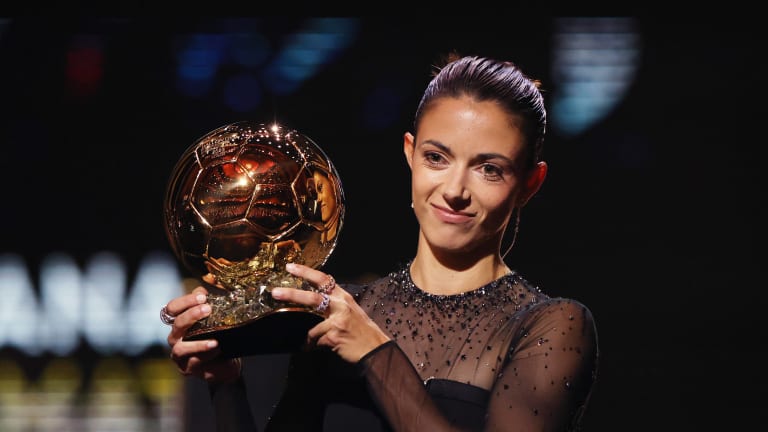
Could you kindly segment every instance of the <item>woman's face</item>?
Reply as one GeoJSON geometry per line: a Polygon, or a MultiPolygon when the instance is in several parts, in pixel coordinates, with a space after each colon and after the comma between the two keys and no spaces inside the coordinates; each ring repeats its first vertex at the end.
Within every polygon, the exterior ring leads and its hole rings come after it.
{"type": "Polygon", "coordinates": [[[313,174],[315,187],[317,195],[317,200],[320,205],[321,218],[324,223],[327,223],[331,218],[337,206],[332,183],[324,174],[318,171],[313,174]]]}
{"type": "Polygon", "coordinates": [[[412,171],[412,193],[414,210],[420,225],[421,234],[432,247],[447,251],[474,251],[484,248],[497,250],[505,227],[515,206],[525,204],[524,139],[513,118],[493,102],[478,102],[466,97],[456,98],[445,97],[438,100],[423,114],[416,137],[406,133],[404,150],[412,171]]]}

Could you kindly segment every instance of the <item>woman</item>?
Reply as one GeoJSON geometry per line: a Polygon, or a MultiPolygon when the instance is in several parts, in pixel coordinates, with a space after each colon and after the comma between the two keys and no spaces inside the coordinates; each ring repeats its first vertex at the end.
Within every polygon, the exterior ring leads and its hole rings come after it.
{"type": "Polygon", "coordinates": [[[341,213],[337,211],[338,205],[338,198],[335,194],[336,189],[332,179],[333,177],[318,169],[313,174],[313,185],[319,208],[320,218],[323,225],[320,240],[323,243],[332,242],[336,235],[339,225],[340,217],[341,213]]]}
{"type": "MultiPolygon", "coordinates": [[[[514,64],[480,57],[450,58],[429,84],[416,111],[413,134],[405,133],[403,150],[412,174],[412,207],[420,225],[416,254],[411,262],[387,276],[363,286],[337,285],[331,276],[305,266],[289,265],[286,270],[316,286],[319,292],[274,288],[273,297],[319,308],[327,318],[307,333],[312,348],[293,355],[284,393],[267,426],[267,430],[322,430],[329,405],[351,406],[373,414],[371,430],[422,431],[468,430],[509,431],[557,431],[577,429],[594,381],[598,353],[596,329],[589,309],[575,300],[547,296],[506,264],[500,250],[505,231],[511,220],[516,234],[520,210],[539,189],[547,175],[547,164],[540,160],[547,115],[538,82],[529,79],[514,64]]],[[[215,397],[229,396],[218,417],[250,422],[241,381],[240,361],[217,359],[216,341],[182,341],[183,332],[196,320],[208,315],[204,288],[198,287],[193,293],[171,300],[166,309],[176,318],[168,338],[174,360],[182,373],[207,379],[215,397]]]]}

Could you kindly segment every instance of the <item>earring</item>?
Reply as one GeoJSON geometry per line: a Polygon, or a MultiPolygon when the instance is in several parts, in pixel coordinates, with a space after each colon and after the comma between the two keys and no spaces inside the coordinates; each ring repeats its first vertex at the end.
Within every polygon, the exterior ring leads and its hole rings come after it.
{"type": "Polygon", "coordinates": [[[414,206],[413,202],[411,202],[410,207],[413,208],[414,208],[414,206]]]}
{"type": "Polygon", "coordinates": [[[511,243],[506,250],[502,256],[502,259],[505,259],[507,255],[515,244],[519,229],[520,219],[521,208],[516,206],[516,214],[514,228],[513,235],[511,243]]]}

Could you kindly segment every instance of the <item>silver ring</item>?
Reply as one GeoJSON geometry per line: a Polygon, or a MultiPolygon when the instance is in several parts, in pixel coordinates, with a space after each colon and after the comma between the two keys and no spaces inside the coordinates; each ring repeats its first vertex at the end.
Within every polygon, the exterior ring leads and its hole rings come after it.
{"type": "Polygon", "coordinates": [[[330,304],[330,298],[329,294],[323,292],[319,294],[323,297],[321,303],[317,306],[315,310],[320,313],[324,313],[326,311],[330,304]]]}
{"type": "Polygon", "coordinates": [[[328,275],[328,280],[323,284],[318,287],[319,292],[329,294],[332,292],[336,285],[335,279],[332,275],[328,275]]]}
{"type": "Polygon", "coordinates": [[[170,314],[167,309],[167,305],[161,308],[160,313],[160,317],[162,322],[167,325],[173,325],[174,322],[176,317],[170,314]]]}

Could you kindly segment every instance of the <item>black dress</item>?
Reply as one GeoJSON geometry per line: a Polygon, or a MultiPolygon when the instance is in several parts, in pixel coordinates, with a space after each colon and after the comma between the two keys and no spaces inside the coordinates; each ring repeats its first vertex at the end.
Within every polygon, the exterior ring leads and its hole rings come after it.
{"type": "MultiPolygon", "coordinates": [[[[549,297],[516,273],[512,272],[482,287],[457,295],[431,295],[414,286],[407,266],[365,286],[343,285],[381,328],[390,333],[392,340],[369,353],[356,364],[349,364],[326,348],[297,353],[292,356],[284,393],[267,425],[267,431],[320,431],[327,430],[402,431],[483,430],[514,431],[558,431],[577,430],[596,375],[598,353],[596,329],[589,309],[575,300],[549,297]]],[[[231,416],[236,414],[221,412],[217,407],[217,415],[231,416]]]]}

